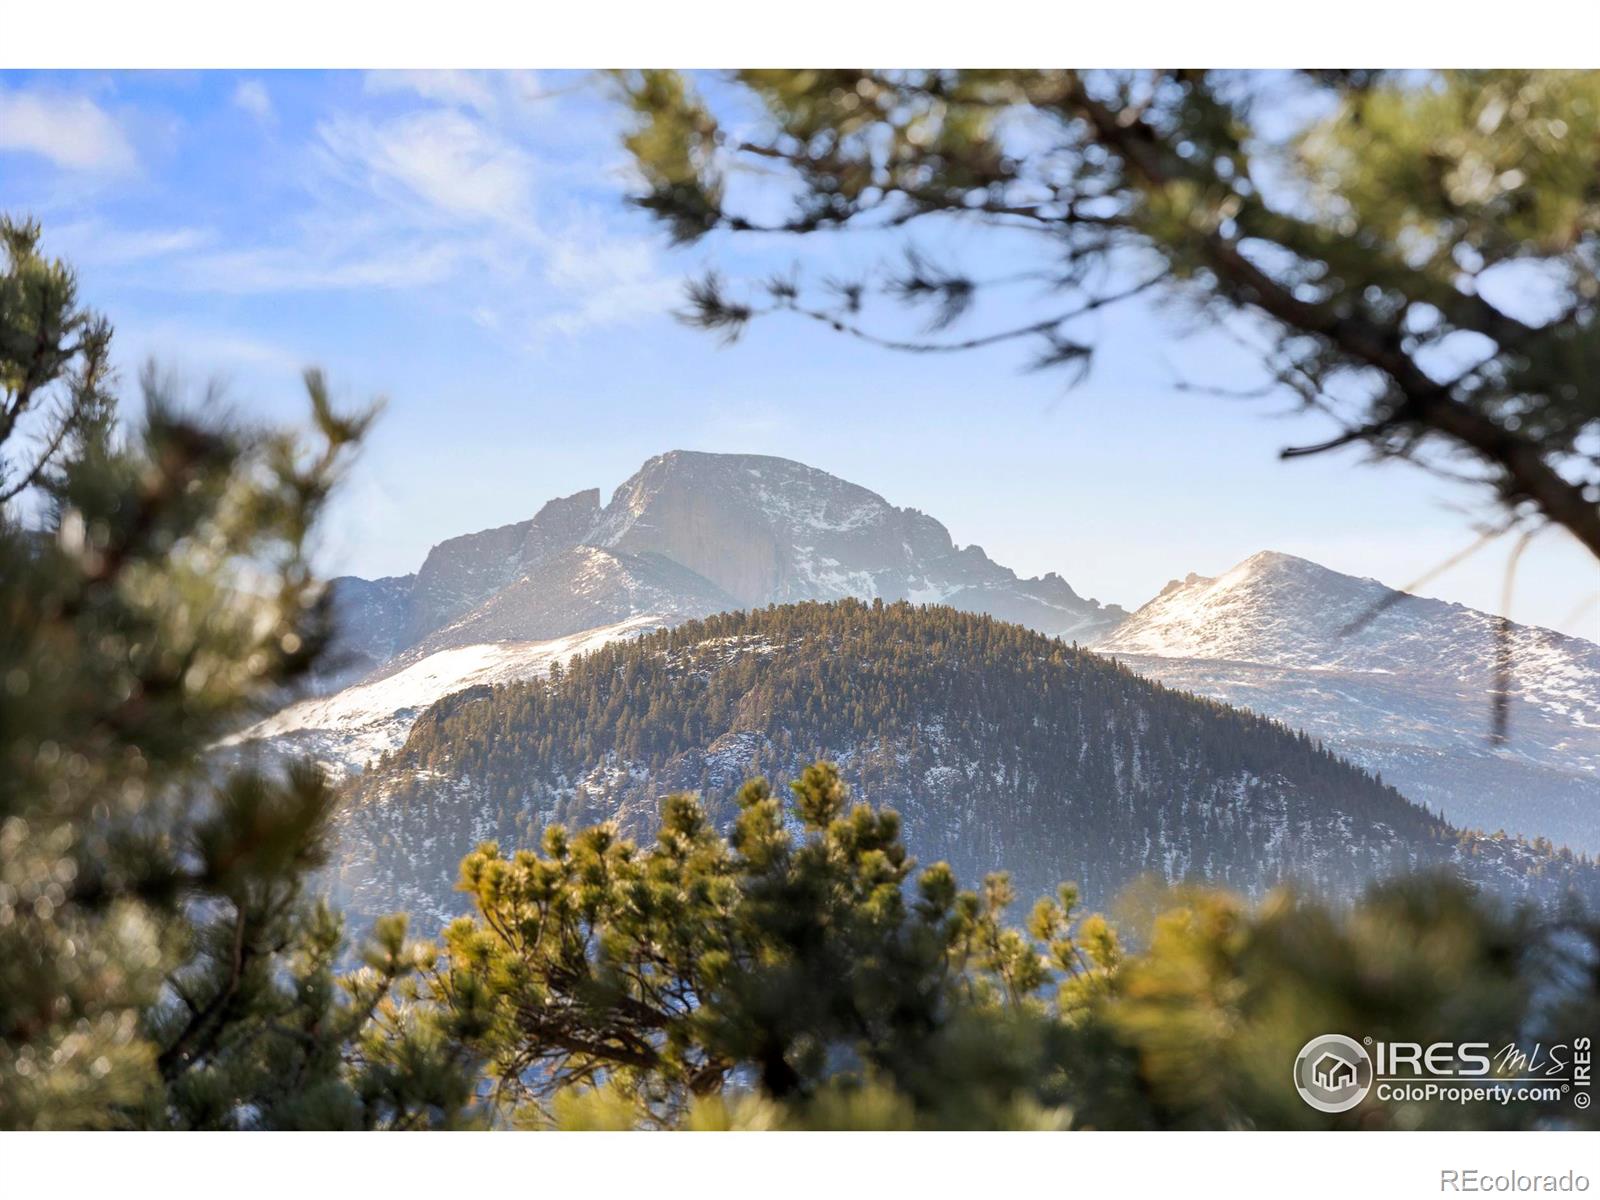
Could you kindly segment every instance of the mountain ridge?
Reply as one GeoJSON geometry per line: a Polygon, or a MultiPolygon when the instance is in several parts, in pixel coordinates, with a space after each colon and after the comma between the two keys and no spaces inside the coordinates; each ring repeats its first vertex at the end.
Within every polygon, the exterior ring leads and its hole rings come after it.
{"type": "Polygon", "coordinates": [[[492,663],[496,680],[543,673],[552,661],[546,644],[680,622],[736,608],[850,596],[949,604],[1087,645],[1167,684],[1257,712],[1307,731],[1459,824],[1537,836],[1600,852],[1600,646],[1545,630],[1513,625],[1516,670],[1508,745],[1485,744],[1498,618],[1447,602],[1414,596],[1278,551],[1261,551],[1219,575],[1176,578],[1132,614],[1085,599],[1056,573],[1023,580],[973,546],[957,547],[939,521],[820,470],[780,457],[679,451],[652,456],[602,504],[598,488],[549,501],[529,519],[446,540],[432,549],[416,575],[336,583],[334,605],[345,626],[335,658],[353,665],[326,685],[363,685],[343,706],[302,703],[249,733],[286,745],[308,746],[341,775],[359,771],[376,744],[390,745],[430,698],[411,688],[366,687],[397,675],[449,687],[474,674],[462,664],[492,663]],[[406,704],[382,713],[361,707],[398,694],[406,704]]]}
{"type": "Polygon", "coordinates": [[[1461,832],[1307,737],[1273,721],[1165,688],[1097,655],[1008,623],[943,607],[842,600],[725,613],[594,648],[549,677],[463,692],[424,711],[402,746],[352,785],[337,873],[346,901],[358,909],[394,905],[447,917],[455,857],[486,837],[526,846],[551,822],[581,825],[609,819],[631,836],[649,834],[661,796],[680,789],[702,793],[715,819],[731,816],[731,792],[751,774],[786,780],[815,757],[836,761],[859,797],[900,811],[912,852],[925,861],[949,859],[966,879],[1006,866],[1026,897],[1071,878],[1102,903],[1144,873],[1172,882],[1194,878],[1255,893],[1290,879],[1342,896],[1394,871],[1446,866],[1509,895],[1556,900],[1571,875],[1591,900],[1600,899],[1600,873],[1571,853],[1461,832]],[[399,860],[381,849],[406,847],[399,860]]]}
{"type": "Polygon", "coordinates": [[[1509,628],[1512,674],[1507,702],[1509,739],[1499,747],[1488,742],[1489,710],[1499,679],[1499,618],[1453,603],[1397,591],[1373,579],[1350,576],[1293,555],[1264,550],[1213,578],[1195,574],[1172,582],[1120,625],[1090,642],[1091,646],[1162,682],[1275,717],[1312,733],[1460,824],[1547,836],[1588,851],[1600,849],[1600,646],[1555,631],[1513,623],[1509,628]]]}

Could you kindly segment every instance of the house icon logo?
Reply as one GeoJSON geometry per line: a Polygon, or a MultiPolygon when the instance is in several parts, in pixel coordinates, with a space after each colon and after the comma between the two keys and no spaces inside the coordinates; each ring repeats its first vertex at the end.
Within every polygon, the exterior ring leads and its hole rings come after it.
{"type": "Polygon", "coordinates": [[[1295,1061],[1293,1075],[1296,1089],[1308,1105],[1324,1113],[1340,1113],[1355,1107],[1365,1098],[1373,1083],[1373,1065],[1367,1050],[1358,1042],[1344,1035],[1330,1034],[1313,1038],[1302,1047],[1295,1061]]]}
{"type": "Polygon", "coordinates": [[[1341,1090],[1353,1085],[1356,1080],[1355,1066],[1347,1060],[1327,1051],[1313,1066],[1313,1081],[1323,1088],[1332,1091],[1341,1090]]]}

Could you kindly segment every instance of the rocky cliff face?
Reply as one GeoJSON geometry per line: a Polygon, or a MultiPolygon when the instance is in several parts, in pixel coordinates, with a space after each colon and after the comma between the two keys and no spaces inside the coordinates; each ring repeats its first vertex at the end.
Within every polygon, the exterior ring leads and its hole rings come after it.
{"type": "Polygon", "coordinates": [[[451,539],[433,548],[416,575],[373,581],[346,576],[332,585],[340,630],[335,659],[342,666],[317,690],[339,694],[301,700],[234,740],[259,739],[294,752],[309,751],[338,774],[356,770],[404,734],[425,704],[467,684],[539,673],[574,647],[719,612],[799,601],[828,601],[849,597],[944,604],[1081,641],[1125,618],[1124,610],[1081,598],[1058,574],[1023,580],[973,546],[957,548],[939,521],[812,467],[780,458],[676,451],[652,458],[602,506],[597,488],[550,501],[528,520],[451,539]]]}
{"type": "Polygon", "coordinates": [[[1125,618],[1123,610],[1080,597],[1058,574],[1028,580],[993,562],[976,545],[958,549],[941,523],[915,510],[897,508],[869,490],[796,462],[773,457],[676,451],[652,458],[601,507],[598,488],[549,502],[530,520],[457,537],[433,547],[416,575],[374,582],[348,577],[334,582],[347,646],[368,665],[415,660],[417,650],[490,641],[548,639],[648,613],[675,619],[726,609],[849,597],[935,603],[1002,617],[1052,635],[1085,639],[1125,618]]]}
{"type": "Polygon", "coordinates": [[[494,594],[553,557],[578,545],[596,522],[600,512],[599,489],[592,489],[547,502],[531,520],[454,538],[433,547],[415,578],[404,634],[405,644],[413,643],[467,613],[494,594]]]}
{"type": "Polygon", "coordinates": [[[333,686],[363,676],[399,652],[404,643],[416,577],[408,575],[371,580],[349,576],[336,578],[330,582],[336,637],[328,655],[324,679],[324,686],[333,686]]]}
{"type": "Polygon", "coordinates": [[[871,491],[799,463],[775,457],[674,452],[653,458],[618,490],[589,541],[633,553],[652,552],[682,564],[713,582],[745,607],[847,597],[948,604],[961,609],[1005,617],[1049,634],[1069,637],[1104,630],[1127,614],[1080,597],[1057,575],[1025,580],[989,559],[979,547],[956,548],[943,524],[918,511],[895,507],[871,491]]]}
{"type": "Polygon", "coordinates": [[[396,661],[415,661],[418,657],[451,647],[497,642],[553,639],[647,614],[663,624],[741,607],[738,601],[709,581],[671,559],[653,552],[625,553],[589,545],[576,545],[549,556],[457,619],[427,635],[396,661]]]}

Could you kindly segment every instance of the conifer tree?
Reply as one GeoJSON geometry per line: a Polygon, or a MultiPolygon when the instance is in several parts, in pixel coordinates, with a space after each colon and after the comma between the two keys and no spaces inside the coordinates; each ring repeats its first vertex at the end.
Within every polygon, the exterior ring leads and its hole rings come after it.
{"type": "Polygon", "coordinates": [[[743,788],[732,832],[720,834],[687,794],[666,799],[655,845],[641,850],[605,823],[573,834],[551,826],[540,854],[486,845],[463,861],[461,879],[478,912],[448,927],[434,994],[463,1020],[479,1025],[496,1093],[518,1120],[635,1125],[722,1124],[750,1119],[751,1101],[802,1123],[829,1122],[853,1103],[886,1107],[905,1123],[974,1126],[1059,1123],[1060,1071],[1071,1025],[1114,969],[1119,951],[1109,926],[1098,916],[1079,920],[1073,888],[1035,905],[1025,934],[1002,921],[1014,898],[1004,875],[991,876],[980,892],[961,891],[947,865],[935,864],[914,877],[895,814],[849,803],[834,768],[817,763],[794,782],[791,814],[759,778],[743,788]]]}
{"type": "MultiPolygon", "coordinates": [[[[1493,903],[1451,878],[1423,876],[1381,886],[1348,906],[1283,889],[1256,903],[1214,887],[1136,887],[1121,901],[1140,947],[1130,952],[1102,915],[1079,915],[1076,888],[1037,901],[1021,929],[1005,921],[1016,896],[1003,873],[966,892],[943,863],[915,872],[892,813],[849,803],[836,770],[819,762],[794,783],[788,813],[761,779],[745,785],[732,829],[718,833],[691,796],[666,799],[655,844],[639,848],[608,825],[545,831],[542,854],[485,845],[463,860],[461,882],[477,911],[446,929],[444,953],[429,967],[431,990],[483,1058],[498,1121],[516,1125],[619,1129],[1205,1128],[1467,1128],[1592,1127],[1594,1114],[1566,1093],[1471,1105],[1444,1098],[1389,1102],[1373,1094],[1347,1114],[1323,1114],[1300,1099],[1289,1071],[1302,1045],[1329,1031],[1392,1041],[1541,1045],[1565,1061],[1600,1016],[1600,925],[1577,911],[1554,914],[1493,903]]],[[[1518,1073],[1508,1059],[1478,1084],[1518,1073]]]]}
{"type": "Polygon", "coordinates": [[[1551,915],[1495,904],[1451,878],[1423,875],[1379,886],[1352,907],[1337,907],[1284,890],[1255,905],[1217,889],[1196,888],[1158,895],[1139,931],[1146,948],[1124,962],[1098,1010],[1110,1058],[1084,1067],[1107,1073],[1080,1090],[1080,1118],[1096,1124],[1141,1128],[1299,1128],[1402,1129],[1596,1127],[1594,1110],[1578,1097],[1587,1087],[1498,1103],[1461,1103],[1447,1097],[1387,1101],[1373,1092],[1349,1112],[1329,1117],[1302,1103],[1285,1068],[1309,1040],[1332,1031],[1375,1042],[1481,1043],[1495,1062],[1489,1075],[1462,1081],[1480,1085],[1524,1074],[1503,1049],[1543,1047],[1543,1069],[1572,1060],[1578,1039],[1590,1039],[1600,1017],[1600,923],[1578,911],[1551,915]],[[1137,1091],[1120,1087],[1128,1078],[1140,1081],[1137,1091]]]}
{"type": "Polygon", "coordinates": [[[0,509],[46,478],[53,462],[64,449],[81,458],[108,437],[115,422],[115,399],[109,388],[110,323],[79,303],[76,274],[68,265],[40,253],[41,226],[0,214],[0,509]]]}
{"type": "Polygon", "coordinates": [[[0,519],[0,1128],[342,1126],[455,1122],[469,1111],[471,1073],[438,1017],[405,1003],[418,963],[401,918],[381,923],[357,973],[336,974],[342,935],[334,914],[312,901],[306,880],[323,859],[335,794],[317,769],[220,765],[209,755],[217,740],[311,671],[329,637],[328,602],[308,560],[309,534],[371,415],[340,416],[319,373],[306,374],[314,440],[281,430],[246,428],[188,408],[154,370],[143,377],[144,412],[125,436],[114,436],[108,324],[78,308],[72,270],[39,255],[37,225],[3,222],[8,271],[0,280],[0,453],[15,488],[40,483],[50,494],[41,516],[0,519]],[[58,386],[65,391],[64,426],[40,449],[22,446],[21,420],[58,386]]]}

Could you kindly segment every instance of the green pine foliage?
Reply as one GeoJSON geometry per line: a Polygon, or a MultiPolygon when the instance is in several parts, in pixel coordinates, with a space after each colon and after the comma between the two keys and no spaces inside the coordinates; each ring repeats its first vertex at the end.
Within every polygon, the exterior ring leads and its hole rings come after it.
{"type": "Polygon", "coordinates": [[[1549,915],[1490,903],[1454,879],[1422,875],[1383,885],[1348,908],[1285,892],[1256,905],[1213,889],[1188,889],[1158,897],[1133,930],[1148,948],[1127,962],[1102,1010],[1109,1044],[1132,1051],[1140,1098],[1116,1091],[1127,1077],[1114,1067],[1079,1113],[1089,1122],[1135,1128],[1406,1129],[1596,1127],[1595,1111],[1574,1104],[1576,1092],[1506,1104],[1368,1098],[1349,1113],[1324,1117],[1300,1101],[1285,1070],[1308,1039],[1331,1031],[1381,1042],[1477,1042],[1487,1047],[1497,1075],[1526,1075],[1501,1054],[1505,1046],[1543,1047],[1540,1071],[1549,1071],[1555,1055],[1570,1063],[1576,1040],[1591,1039],[1600,1019],[1600,923],[1580,913],[1549,915]]]}
{"type": "Polygon", "coordinates": [[[508,1119],[520,1124],[718,1126],[752,1120],[750,1103],[776,1105],[790,1121],[832,1123],[840,1103],[886,1102],[908,1122],[980,1127],[1061,1125],[1066,1050],[1072,1024],[1108,984],[1120,951],[1103,917],[1078,918],[1073,888],[1035,905],[1026,934],[1001,921],[1014,896],[1005,875],[990,876],[980,892],[962,891],[945,863],[914,874],[895,813],[850,804],[836,770],[817,763],[794,782],[789,812],[761,779],[740,789],[733,829],[724,837],[690,795],[667,798],[654,844],[641,849],[606,823],[570,835],[557,825],[546,832],[542,854],[485,845],[462,861],[460,882],[477,909],[445,930],[446,957],[433,975],[435,994],[454,1012],[484,1029],[477,1041],[508,1119]]]}
{"type": "Polygon", "coordinates": [[[39,255],[37,226],[2,223],[6,273],[0,276],[0,448],[16,482],[45,491],[39,506],[0,514],[0,1128],[337,1127],[456,1122],[470,1115],[471,1073],[438,1019],[407,1002],[420,966],[402,920],[380,924],[359,970],[339,973],[342,925],[307,885],[324,858],[336,795],[316,768],[219,770],[207,761],[208,747],[313,669],[330,633],[325,595],[308,562],[308,537],[368,418],[338,415],[319,374],[306,374],[314,434],[234,426],[182,398],[153,370],[143,377],[143,413],[119,424],[108,360],[109,325],[78,307],[71,269],[39,255]],[[61,434],[37,450],[19,430],[52,395],[63,404],[61,434]]]}
{"type": "Polygon", "coordinates": [[[1551,917],[1487,902],[1454,879],[1412,877],[1339,908],[1284,889],[1256,905],[1214,887],[1129,896],[1126,919],[1141,949],[1130,953],[1104,915],[1080,913],[1074,886],[1036,902],[1021,929],[1007,920],[1016,892],[1002,872],[965,891],[946,862],[916,869],[895,813],[850,801],[836,768],[814,763],[793,784],[786,804],[759,778],[741,788],[732,827],[719,834],[702,805],[685,793],[664,800],[654,841],[636,845],[611,824],[546,830],[540,852],[484,844],[462,861],[460,883],[474,909],[444,930],[444,950],[428,969],[429,991],[482,1059],[497,1122],[525,1128],[614,1129],[1518,1128],[1590,1124],[1593,1114],[1560,1097],[1485,1104],[1368,1099],[1350,1112],[1329,1117],[1302,1103],[1288,1069],[1307,1040],[1331,1031],[1427,1045],[1442,1039],[1568,1048],[1600,1018],[1600,926],[1580,916],[1551,917]]]}
{"type": "Polygon", "coordinates": [[[349,812],[315,767],[218,763],[207,751],[315,670],[331,633],[327,597],[308,561],[309,536],[368,418],[336,413],[320,374],[307,373],[312,437],[224,422],[148,371],[140,415],[119,416],[106,321],[78,306],[71,269],[41,255],[36,226],[0,222],[0,460],[17,504],[0,512],[0,1129],[420,1128],[476,1124],[582,1128],[1468,1128],[1592,1123],[1571,1104],[1366,1104],[1327,1119],[1297,1101],[1287,1068],[1305,1039],[1334,1029],[1389,1040],[1567,1042],[1600,1024],[1600,926],[1577,909],[1511,908],[1448,878],[1417,878],[1338,904],[1277,890],[1263,902],[1211,888],[1127,892],[1124,938],[1059,878],[1087,879],[1101,896],[1149,872],[1233,880],[1256,892],[1302,863],[1322,890],[1436,862],[1544,901],[1590,886],[1593,867],[1563,850],[1457,832],[1301,736],[1249,715],[1165,690],[1090,654],[984,617],[904,605],[804,605],[717,617],[587,655],[534,683],[455,696],[427,713],[402,753],[359,784],[349,812]],[[391,862],[416,864],[409,886],[431,906],[434,867],[447,861],[473,912],[447,924],[439,946],[411,941],[406,917],[380,918],[351,963],[342,918],[317,895],[337,825],[391,862]],[[751,773],[795,776],[788,806],[751,773]],[[1007,918],[1017,896],[1042,892],[1021,928],[1007,918]]]}

